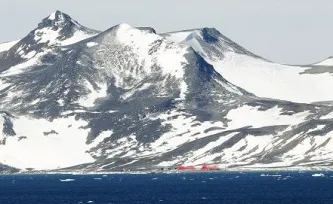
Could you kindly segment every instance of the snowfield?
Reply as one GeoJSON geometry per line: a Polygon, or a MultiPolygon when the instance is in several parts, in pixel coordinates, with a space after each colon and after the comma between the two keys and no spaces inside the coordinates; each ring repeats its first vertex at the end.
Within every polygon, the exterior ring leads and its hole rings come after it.
{"type": "Polygon", "coordinates": [[[86,152],[88,148],[86,144],[86,139],[88,130],[81,128],[86,125],[86,122],[76,120],[72,117],[50,121],[43,119],[36,119],[25,117],[15,118],[13,123],[17,137],[7,137],[5,141],[5,145],[0,146],[0,162],[20,169],[33,168],[37,170],[48,170],[62,168],[79,164],[92,162],[95,160],[86,152]]]}
{"type": "Polygon", "coordinates": [[[311,103],[323,101],[333,101],[333,93],[329,91],[333,84],[333,76],[331,73],[313,74],[305,74],[304,71],[309,68],[304,67],[281,65],[242,55],[236,55],[231,52],[225,54],[225,58],[223,60],[215,62],[211,62],[219,73],[223,75],[227,79],[236,85],[249,91],[260,97],[273,98],[302,103],[311,103]]]}

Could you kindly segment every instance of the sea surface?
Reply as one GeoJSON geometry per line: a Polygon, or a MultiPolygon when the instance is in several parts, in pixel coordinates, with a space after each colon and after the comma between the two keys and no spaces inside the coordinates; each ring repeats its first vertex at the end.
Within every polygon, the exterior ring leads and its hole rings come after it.
{"type": "Polygon", "coordinates": [[[309,203],[313,204],[326,203],[333,204],[333,172],[307,172],[303,173],[295,172],[290,172],[248,173],[238,172],[236,173],[191,173],[169,174],[149,174],[133,175],[127,174],[105,175],[16,175],[0,176],[0,204],[7,204],[92,204],[105,204],[112,203],[127,204],[166,203],[175,204],[179,203],[183,204],[190,203],[215,203],[220,204],[225,203],[230,204],[234,203],[259,204],[279,203],[283,204],[292,203],[298,203],[302,204],[309,203]]]}

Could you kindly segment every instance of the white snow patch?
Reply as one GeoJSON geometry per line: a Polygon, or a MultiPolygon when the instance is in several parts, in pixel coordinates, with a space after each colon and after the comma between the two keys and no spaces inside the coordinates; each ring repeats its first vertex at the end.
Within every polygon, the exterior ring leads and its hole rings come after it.
{"type": "Polygon", "coordinates": [[[32,51],[26,54],[27,55],[23,55],[20,57],[27,59],[29,59],[35,56],[37,53],[36,51],[32,51]]]}
{"type": "MultiPolygon", "coordinates": [[[[152,119],[159,119],[163,120],[162,125],[171,126],[172,128],[169,132],[165,133],[159,138],[150,144],[148,149],[145,150],[145,152],[142,152],[141,156],[146,156],[160,154],[170,151],[187,143],[201,138],[207,137],[213,134],[223,131],[223,126],[224,126],[222,122],[201,122],[200,125],[192,126],[197,123],[195,116],[189,116],[184,113],[175,111],[171,111],[157,116],[146,116],[152,119]],[[204,131],[213,127],[217,130],[208,131],[204,131]],[[169,118],[173,118],[172,120],[169,118]]],[[[186,156],[182,158],[175,158],[171,163],[176,163],[180,160],[186,160],[186,156]]]]}
{"type": "MultiPolygon", "coordinates": [[[[286,161],[288,157],[289,159],[287,160],[298,160],[302,159],[307,156],[306,153],[306,152],[310,150],[313,145],[311,140],[313,139],[311,138],[306,138],[294,148],[290,150],[285,154],[281,157],[283,158],[287,158],[285,159],[286,161]]],[[[293,139],[297,139],[297,137],[293,137],[293,139]]]]}
{"type": "Polygon", "coordinates": [[[54,30],[50,28],[43,28],[35,31],[35,36],[34,40],[38,42],[39,43],[48,43],[46,44],[51,45],[66,46],[81,41],[90,37],[94,36],[96,34],[89,34],[80,30],[75,31],[72,37],[62,40],[58,39],[60,35],[59,32],[59,30],[54,30]]]}
{"type": "Polygon", "coordinates": [[[265,111],[259,110],[259,107],[253,107],[245,105],[240,107],[236,109],[232,109],[225,117],[232,121],[228,123],[228,128],[238,128],[247,126],[251,126],[257,128],[266,126],[281,125],[294,125],[303,122],[310,113],[308,111],[291,115],[281,115],[281,109],[276,106],[272,108],[265,111]]]}
{"type": "Polygon", "coordinates": [[[73,37],[67,39],[61,42],[61,45],[64,46],[65,46],[76,43],[83,40],[94,36],[94,35],[86,33],[82,31],[79,30],[77,31],[73,34],[73,37]]]}
{"type": "MultiPolygon", "coordinates": [[[[317,136],[307,137],[300,142],[298,142],[297,146],[292,149],[284,154],[281,159],[285,161],[289,161],[291,164],[296,161],[302,160],[307,158],[311,160],[312,161],[331,161],[333,154],[332,150],[333,146],[333,136],[332,132],[330,132],[323,136],[317,136]]],[[[294,141],[292,140],[299,140],[302,136],[296,135],[288,141],[287,141],[286,145],[287,144],[294,141]]]]}
{"type": "Polygon", "coordinates": [[[113,134],[113,131],[111,130],[106,130],[108,131],[104,131],[99,134],[93,141],[93,142],[88,145],[88,148],[92,148],[97,146],[99,144],[104,141],[104,139],[108,138],[109,137],[113,134]]]}
{"type": "Polygon", "coordinates": [[[110,149],[106,151],[106,155],[108,155],[107,159],[108,158],[120,157],[117,155],[123,154],[124,152],[128,152],[127,153],[126,155],[122,155],[122,157],[135,157],[137,156],[137,152],[132,150],[133,148],[137,147],[139,143],[136,139],[136,136],[134,135],[130,135],[130,136],[118,139],[115,144],[114,148],[110,149]]]}
{"type": "Polygon", "coordinates": [[[220,155],[223,155],[222,158],[223,163],[233,164],[238,163],[238,164],[243,163],[249,163],[254,158],[250,157],[259,153],[264,152],[268,149],[266,148],[271,148],[271,144],[273,140],[274,136],[273,135],[257,136],[248,135],[237,143],[231,147],[223,150],[220,155]],[[246,161],[241,161],[244,160],[246,161]]]}
{"type": "Polygon", "coordinates": [[[61,118],[53,120],[52,122],[44,119],[35,119],[21,116],[13,121],[14,129],[17,135],[14,137],[7,137],[6,144],[1,146],[0,147],[0,163],[22,169],[31,168],[42,170],[62,168],[80,164],[94,162],[94,159],[86,152],[87,150],[86,140],[89,129],[84,129],[80,128],[87,125],[87,122],[80,120],[76,120],[75,117],[61,118]],[[53,130],[58,134],[53,134],[45,135],[44,132],[50,132],[53,130]],[[27,137],[19,141],[18,137],[22,136],[27,137]]]}
{"type": "Polygon", "coordinates": [[[228,135],[222,136],[217,140],[213,142],[211,142],[202,148],[201,148],[189,154],[193,156],[190,156],[185,163],[191,165],[198,165],[208,163],[214,159],[218,156],[222,154],[219,153],[211,154],[210,151],[211,150],[216,147],[223,144],[223,143],[231,138],[238,133],[236,132],[237,133],[232,133],[228,135]]]}
{"type": "Polygon", "coordinates": [[[179,98],[180,100],[184,100],[186,99],[186,95],[188,87],[185,81],[181,81],[180,86],[180,93],[179,98]]]}
{"type": "Polygon", "coordinates": [[[34,105],[40,102],[42,100],[38,99],[33,100],[30,104],[30,105],[34,105]]]}
{"type": "MultiPolygon", "coordinates": [[[[120,24],[117,33],[117,38],[120,42],[124,44],[132,47],[136,52],[140,61],[153,60],[161,67],[160,71],[164,74],[170,75],[178,79],[183,79],[184,74],[183,66],[188,62],[184,56],[187,52],[187,47],[182,45],[174,44],[170,41],[166,41],[163,37],[152,33],[147,33],[140,30],[132,27],[126,24],[120,24]],[[160,46],[161,49],[158,49],[156,55],[152,56],[154,57],[149,56],[149,51],[153,43],[159,40],[164,40],[160,46]],[[168,45],[168,49],[164,48],[168,45]]],[[[145,66],[145,73],[149,74],[151,70],[151,66],[145,66]]],[[[152,64],[152,62],[148,62],[148,64],[152,64]]]]}
{"type": "Polygon", "coordinates": [[[144,90],[150,87],[151,86],[153,85],[150,83],[144,83],[143,85],[135,87],[125,93],[121,96],[121,99],[125,100],[131,97],[137,92],[143,91],[144,90]]]}
{"type": "Polygon", "coordinates": [[[182,31],[178,32],[167,33],[163,35],[169,40],[177,43],[181,43],[181,42],[185,41],[185,40],[193,31],[194,30],[190,30],[186,31],[182,31]]]}
{"type": "Polygon", "coordinates": [[[265,61],[261,59],[254,58],[249,56],[237,54],[233,52],[227,52],[224,59],[220,61],[209,61],[223,77],[232,83],[260,97],[274,98],[296,102],[311,103],[321,101],[333,101],[333,93],[330,89],[333,85],[333,76],[328,73],[316,74],[299,74],[306,70],[306,67],[302,67],[282,65],[265,61]]]}
{"type": "Polygon", "coordinates": [[[63,98],[62,98],[58,100],[57,101],[59,105],[60,106],[64,106],[65,104],[65,102],[63,98]]]}
{"type": "Polygon", "coordinates": [[[199,30],[195,30],[197,31],[193,31],[182,43],[183,43],[189,46],[190,46],[198,53],[202,56],[205,56],[205,52],[206,53],[202,48],[200,44],[197,39],[200,38],[198,39],[202,38],[202,35],[200,31],[199,30]]]}
{"type": "Polygon", "coordinates": [[[84,83],[88,89],[90,93],[85,96],[82,96],[78,101],[78,102],[81,106],[88,107],[92,107],[95,105],[95,101],[100,98],[106,97],[107,95],[107,85],[108,84],[104,83],[97,84],[98,88],[96,90],[93,86],[89,81],[85,80],[84,83]]]}
{"type": "Polygon", "coordinates": [[[56,14],[56,12],[54,12],[51,14],[50,15],[48,19],[53,20],[55,20],[56,14]]]}
{"type": "Polygon", "coordinates": [[[322,119],[332,119],[333,117],[333,112],[331,112],[327,114],[319,118],[322,119]]]}
{"type": "Polygon", "coordinates": [[[325,125],[317,125],[317,127],[309,130],[308,132],[320,131],[321,130],[325,128],[325,125]]]}
{"type": "Polygon", "coordinates": [[[99,44],[95,42],[89,42],[85,45],[87,45],[87,47],[93,47],[99,44]]]}
{"type": "Polygon", "coordinates": [[[163,50],[165,51],[158,53],[158,57],[157,60],[158,64],[162,67],[162,72],[165,74],[169,74],[177,78],[177,79],[181,79],[183,78],[185,73],[184,72],[183,68],[186,63],[187,65],[187,61],[184,56],[187,53],[184,51],[179,53],[174,50],[170,49],[166,50],[163,50]]]}
{"type": "Polygon", "coordinates": [[[2,43],[0,45],[0,52],[2,52],[7,51],[11,48],[17,43],[21,40],[15,40],[17,41],[13,41],[2,43]]]}
{"type": "Polygon", "coordinates": [[[72,110],[74,111],[69,110],[67,111],[65,111],[61,113],[62,116],[71,114],[82,113],[90,113],[94,114],[105,113],[114,113],[119,111],[116,110],[111,110],[103,112],[99,111],[95,111],[81,110],[72,110]]]}
{"type": "Polygon", "coordinates": [[[23,72],[27,69],[33,66],[40,64],[40,57],[46,53],[42,52],[37,54],[32,58],[31,58],[24,62],[11,67],[0,75],[1,77],[5,76],[9,76],[18,74],[23,72]]]}

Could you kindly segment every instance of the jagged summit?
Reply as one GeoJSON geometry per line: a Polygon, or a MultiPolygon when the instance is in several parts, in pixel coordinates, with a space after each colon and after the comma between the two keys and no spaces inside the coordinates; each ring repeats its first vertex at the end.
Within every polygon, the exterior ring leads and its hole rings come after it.
{"type": "Polygon", "coordinates": [[[51,13],[48,17],[49,20],[52,20],[57,21],[61,19],[63,20],[66,19],[71,19],[71,18],[68,14],[64,13],[59,10],[54,11],[56,12],[51,13]]]}
{"type": "Polygon", "coordinates": [[[71,18],[68,14],[62,13],[62,12],[57,10],[57,11],[54,12],[47,17],[43,19],[41,23],[39,23],[38,27],[42,27],[51,26],[49,27],[56,26],[62,26],[68,23],[74,23],[74,21],[76,25],[80,25],[78,23],[71,18]]]}
{"type": "Polygon", "coordinates": [[[56,55],[58,47],[70,45],[85,39],[96,35],[101,32],[83,26],[73,19],[68,15],[59,11],[56,11],[50,15],[42,20],[38,25],[36,29],[32,30],[28,35],[23,38],[3,54],[3,59],[0,59],[0,70],[5,70],[9,69],[13,65],[22,63],[33,64],[39,63],[45,59],[48,61],[54,58],[52,56],[56,55]]]}
{"type": "Polygon", "coordinates": [[[42,20],[42,22],[38,24],[38,28],[31,32],[38,37],[33,38],[38,42],[43,42],[48,41],[49,44],[60,44],[65,45],[70,44],[76,41],[82,40],[85,37],[100,33],[94,30],[83,26],[73,19],[67,14],[58,10],[42,20]],[[73,37],[76,38],[68,42],[61,42],[73,37]],[[45,39],[42,38],[44,34],[45,39]],[[37,38],[40,37],[40,39],[37,38]]]}
{"type": "Polygon", "coordinates": [[[50,46],[59,45],[66,45],[71,44],[89,37],[95,35],[100,32],[83,26],[73,19],[67,14],[57,10],[45,18],[38,24],[37,28],[30,32],[29,35],[22,39],[23,42],[29,41],[29,43],[42,44],[40,43],[46,44],[50,46]]]}

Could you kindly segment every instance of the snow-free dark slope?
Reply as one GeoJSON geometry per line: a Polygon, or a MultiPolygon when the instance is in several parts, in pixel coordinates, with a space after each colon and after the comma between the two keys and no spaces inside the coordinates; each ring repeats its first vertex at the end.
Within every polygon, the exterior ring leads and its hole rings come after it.
{"type": "MultiPolygon", "coordinates": [[[[331,163],[332,111],[331,106],[298,103],[260,98],[230,83],[216,71],[204,54],[190,46],[170,40],[164,35],[158,35],[153,28],[135,28],[125,24],[121,24],[99,33],[82,26],[60,11],[43,20],[42,25],[47,27],[47,32],[56,30],[56,40],[36,40],[32,42],[23,39],[4,53],[1,59],[0,88],[0,100],[2,133],[0,139],[0,163],[19,169],[31,169],[48,170],[57,169],[93,171],[131,169],[135,170],[177,166],[183,164],[197,164],[212,163],[233,167],[245,166],[250,167],[262,167],[327,165],[331,163]],[[68,39],[78,39],[78,32],[88,34],[83,38],[68,43],[68,39]],[[63,34],[61,25],[69,25],[76,29],[69,29],[63,34]],[[30,58],[23,58],[31,52],[38,53],[30,58]],[[22,46],[26,48],[23,55],[19,53],[22,46]],[[49,29],[48,25],[60,25],[55,28],[49,29]]],[[[236,54],[256,57],[230,40],[215,46],[217,50],[237,49],[236,54]]],[[[33,31],[25,38],[36,39],[29,36],[37,33],[33,31]]],[[[217,30],[205,30],[208,34],[217,30]]]]}

